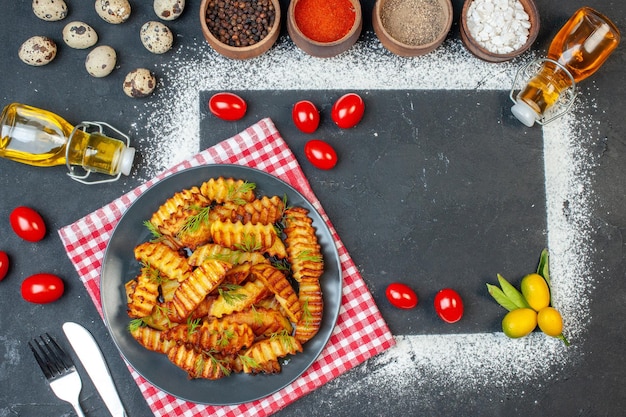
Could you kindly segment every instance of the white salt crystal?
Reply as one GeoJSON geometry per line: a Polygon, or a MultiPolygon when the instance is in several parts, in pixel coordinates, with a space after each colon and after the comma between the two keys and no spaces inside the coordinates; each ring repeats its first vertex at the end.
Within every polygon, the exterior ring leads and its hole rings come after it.
{"type": "Polygon", "coordinates": [[[512,52],[520,48],[527,42],[530,25],[529,17],[519,0],[473,0],[468,9],[468,30],[471,36],[484,48],[491,52],[502,54],[512,52]]]}

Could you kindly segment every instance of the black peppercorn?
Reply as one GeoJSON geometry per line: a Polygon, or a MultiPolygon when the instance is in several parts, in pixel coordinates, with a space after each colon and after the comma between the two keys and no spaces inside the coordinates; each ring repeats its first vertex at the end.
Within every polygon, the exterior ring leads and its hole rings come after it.
{"type": "Polygon", "coordinates": [[[207,26],[212,34],[221,42],[227,45],[236,47],[251,45],[257,43],[267,36],[274,24],[275,18],[275,11],[272,3],[268,0],[253,0],[247,1],[221,0],[219,1],[210,1],[207,6],[206,15],[207,26]]]}

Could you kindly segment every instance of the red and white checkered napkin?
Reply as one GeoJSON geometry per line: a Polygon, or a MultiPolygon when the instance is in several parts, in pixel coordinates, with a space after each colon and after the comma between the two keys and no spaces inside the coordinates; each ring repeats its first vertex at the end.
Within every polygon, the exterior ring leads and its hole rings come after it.
{"type": "Polygon", "coordinates": [[[206,164],[225,163],[244,165],[262,170],[282,179],[300,191],[313,205],[328,225],[337,246],[343,273],[343,289],[342,304],[336,326],[327,345],[313,364],[304,374],[288,386],[270,396],[253,402],[230,406],[209,406],[183,401],[172,396],[151,385],[130,367],[131,373],[156,416],[197,416],[201,415],[228,416],[267,416],[280,409],[371,357],[394,345],[394,340],[361,276],[311,188],[294,156],[270,119],[264,119],[239,134],[216,145],[177,165],[98,210],[59,230],[59,234],[68,254],[96,307],[102,316],[99,281],[100,269],[108,241],[117,223],[126,209],[145,191],[157,182],[174,173],[190,167],[206,164]]]}

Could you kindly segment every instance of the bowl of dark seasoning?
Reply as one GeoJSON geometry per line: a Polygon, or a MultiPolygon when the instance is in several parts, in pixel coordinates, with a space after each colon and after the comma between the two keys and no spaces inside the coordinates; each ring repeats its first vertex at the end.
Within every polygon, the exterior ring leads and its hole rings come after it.
{"type": "Polygon", "coordinates": [[[235,59],[247,59],[256,57],[268,51],[276,41],[279,35],[281,18],[280,5],[279,0],[202,0],[200,8],[200,20],[203,34],[208,43],[219,53],[227,57],[235,59]]]}
{"type": "Polygon", "coordinates": [[[532,0],[466,0],[461,13],[460,30],[462,42],[470,52],[479,58],[489,62],[502,62],[510,60],[520,55],[529,49],[536,39],[540,26],[538,9],[532,0]]]}
{"type": "Polygon", "coordinates": [[[329,58],[345,52],[355,44],[362,32],[362,13],[359,0],[291,0],[287,14],[287,29],[290,37],[299,48],[310,55],[322,58],[329,58]]]}
{"type": "Polygon", "coordinates": [[[448,35],[452,24],[453,14],[451,0],[377,0],[374,6],[372,20],[375,33],[383,46],[396,55],[408,57],[424,55],[431,52],[441,45],[448,35]]]}

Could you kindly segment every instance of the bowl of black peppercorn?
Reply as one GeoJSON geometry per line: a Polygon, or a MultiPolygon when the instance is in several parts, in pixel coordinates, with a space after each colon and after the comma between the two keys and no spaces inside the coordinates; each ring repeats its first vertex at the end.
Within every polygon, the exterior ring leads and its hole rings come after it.
{"type": "Polygon", "coordinates": [[[281,13],[279,0],[202,0],[200,8],[200,19],[203,35],[212,48],[224,56],[234,59],[248,59],[256,57],[268,51],[275,43],[280,33],[281,13]]]}

